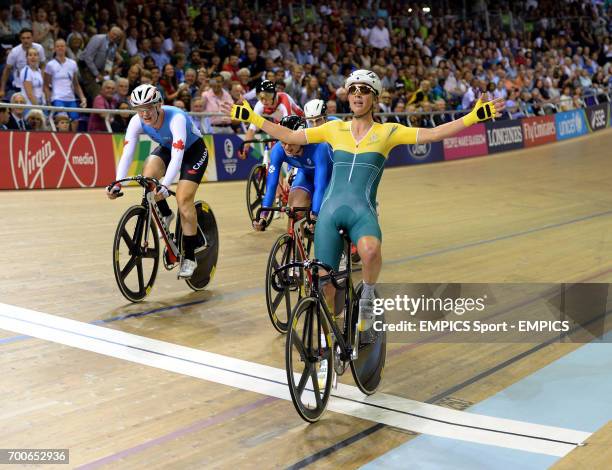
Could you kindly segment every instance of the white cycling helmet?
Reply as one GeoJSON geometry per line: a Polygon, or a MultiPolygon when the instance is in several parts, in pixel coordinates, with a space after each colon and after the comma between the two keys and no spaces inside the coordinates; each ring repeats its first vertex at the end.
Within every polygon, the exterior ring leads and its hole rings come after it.
{"type": "Polygon", "coordinates": [[[138,107],[145,106],[158,103],[162,101],[162,97],[160,92],[155,86],[148,84],[142,84],[135,88],[132,92],[130,98],[130,102],[132,107],[138,107]]]}
{"type": "Polygon", "coordinates": [[[323,116],[323,117],[327,115],[327,105],[323,100],[319,99],[313,99],[305,104],[304,108],[305,118],[310,119],[317,118],[323,116]]]}
{"type": "Polygon", "coordinates": [[[345,88],[348,90],[349,87],[354,84],[365,84],[371,87],[375,92],[378,97],[382,92],[382,84],[377,74],[371,71],[362,69],[354,71],[350,74],[345,83],[345,88]]]}

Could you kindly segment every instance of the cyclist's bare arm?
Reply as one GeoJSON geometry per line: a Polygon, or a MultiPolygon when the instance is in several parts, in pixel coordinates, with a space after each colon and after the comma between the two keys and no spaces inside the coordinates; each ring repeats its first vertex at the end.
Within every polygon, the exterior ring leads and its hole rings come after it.
{"type": "MultiPolygon", "coordinates": [[[[427,143],[439,141],[445,138],[453,136],[470,125],[465,123],[466,116],[434,128],[418,128],[418,134],[417,143],[427,143]]],[[[503,98],[497,98],[490,102],[493,107],[494,117],[497,116],[504,110],[505,106],[503,98]]],[[[478,119],[481,122],[489,118],[478,119]]],[[[487,101],[483,101],[483,103],[490,103],[487,101]]]]}
{"type": "Polygon", "coordinates": [[[139,139],[139,135],[143,133],[141,121],[138,115],[133,115],[129,123],[125,134],[123,151],[116,172],[116,181],[126,177],[133,159],[137,144],[139,139]]]}

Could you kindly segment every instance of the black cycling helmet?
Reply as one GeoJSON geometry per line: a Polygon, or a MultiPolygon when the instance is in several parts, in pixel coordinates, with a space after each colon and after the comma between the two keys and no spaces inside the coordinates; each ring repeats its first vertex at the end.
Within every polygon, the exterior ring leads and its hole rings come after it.
{"type": "Polygon", "coordinates": [[[259,83],[258,83],[256,87],[256,91],[257,95],[258,95],[263,92],[268,93],[272,93],[276,96],[276,86],[273,81],[268,80],[264,80],[259,83]]]}
{"type": "Polygon", "coordinates": [[[281,119],[280,124],[281,125],[292,130],[306,129],[306,123],[304,119],[299,116],[295,115],[289,115],[281,119]]]}

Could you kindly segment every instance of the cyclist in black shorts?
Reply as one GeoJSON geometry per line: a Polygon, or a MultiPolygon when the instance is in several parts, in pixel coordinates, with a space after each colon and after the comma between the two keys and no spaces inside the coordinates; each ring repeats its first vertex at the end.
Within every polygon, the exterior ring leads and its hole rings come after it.
{"type": "MultiPolygon", "coordinates": [[[[208,153],[200,132],[186,113],[181,109],[171,106],[162,106],[162,97],[156,87],[145,83],[134,89],[130,97],[131,106],[138,111],[130,120],[125,136],[124,149],[117,169],[116,180],[126,178],[140,134],[145,133],[159,145],[146,160],[141,174],[159,179],[163,178],[161,186],[155,191],[155,197],[166,224],[169,225],[174,216],[165,199],[169,195],[168,187],[180,172],[176,195],[183,232],[184,253],[178,276],[182,278],[190,278],[196,268],[195,253],[197,249],[197,218],[194,203],[195,195],[208,163],[208,153]]],[[[110,199],[115,199],[122,187],[118,184],[108,190],[107,194],[110,199]]]]}

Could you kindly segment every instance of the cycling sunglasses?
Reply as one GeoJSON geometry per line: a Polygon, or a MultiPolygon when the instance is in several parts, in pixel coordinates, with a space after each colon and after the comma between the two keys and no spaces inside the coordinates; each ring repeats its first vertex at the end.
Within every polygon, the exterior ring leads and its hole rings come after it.
{"type": "Polygon", "coordinates": [[[310,128],[311,127],[315,127],[326,122],[326,117],[324,116],[318,116],[320,117],[311,118],[307,118],[306,121],[310,128]]]}
{"type": "Polygon", "coordinates": [[[368,95],[374,92],[372,88],[367,85],[363,84],[357,84],[349,86],[348,91],[349,94],[354,94],[358,93],[361,95],[368,95]]]}

